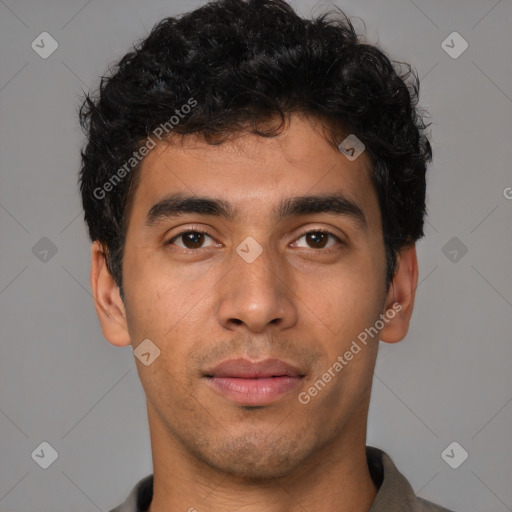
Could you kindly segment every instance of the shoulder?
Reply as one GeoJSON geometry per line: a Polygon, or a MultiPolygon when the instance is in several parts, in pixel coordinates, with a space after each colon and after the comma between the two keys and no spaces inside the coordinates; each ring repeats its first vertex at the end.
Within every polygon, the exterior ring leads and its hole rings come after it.
{"type": "Polygon", "coordinates": [[[390,457],[383,451],[375,447],[367,446],[366,453],[369,471],[378,490],[376,498],[369,512],[385,512],[392,510],[395,512],[455,512],[438,505],[421,498],[417,497],[408,481],[403,474],[399,471],[390,457]]]}
{"type": "Polygon", "coordinates": [[[150,474],[137,482],[124,502],[108,512],[145,512],[149,507],[153,493],[153,474],[150,474]]]}

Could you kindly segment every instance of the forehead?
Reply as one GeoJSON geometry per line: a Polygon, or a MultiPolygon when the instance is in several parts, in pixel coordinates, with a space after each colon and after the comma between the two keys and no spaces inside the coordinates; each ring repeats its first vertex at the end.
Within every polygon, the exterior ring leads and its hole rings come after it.
{"type": "Polygon", "coordinates": [[[210,145],[197,135],[173,138],[169,143],[160,142],[145,158],[141,165],[137,188],[134,195],[131,220],[140,225],[144,222],[153,206],[171,194],[217,198],[226,200],[236,214],[236,220],[254,223],[276,214],[276,205],[282,204],[284,198],[339,193],[362,209],[370,224],[380,224],[380,214],[375,191],[370,179],[371,167],[369,157],[363,152],[356,160],[350,161],[336,148],[327,142],[322,125],[310,119],[292,117],[292,121],[281,134],[275,137],[264,137],[249,133],[239,134],[218,145],[210,145]]]}

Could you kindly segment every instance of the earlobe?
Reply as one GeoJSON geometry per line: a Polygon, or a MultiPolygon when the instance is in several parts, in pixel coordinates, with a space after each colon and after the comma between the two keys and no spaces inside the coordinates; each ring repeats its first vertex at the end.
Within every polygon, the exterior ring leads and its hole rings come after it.
{"type": "Polygon", "coordinates": [[[91,266],[90,281],[96,310],[100,323],[102,331],[108,342],[116,346],[129,346],[131,342],[128,331],[124,304],[120,296],[119,289],[114,279],[108,270],[105,259],[105,253],[101,244],[97,241],[92,243],[91,254],[91,266]]]}
{"type": "Polygon", "coordinates": [[[397,269],[387,295],[384,314],[388,321],[386,323],[379,336],[379,340],[389,343],[395,343],[401,341],[407,334],[413,310],[418,278],[418,265],[415,244],[404,247],[399,253],[397,259],[397,269]]]}

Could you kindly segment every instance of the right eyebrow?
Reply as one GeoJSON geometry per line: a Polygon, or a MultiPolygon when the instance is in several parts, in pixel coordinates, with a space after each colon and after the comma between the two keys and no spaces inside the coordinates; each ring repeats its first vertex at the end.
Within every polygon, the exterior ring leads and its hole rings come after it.
{"type": "Polygon", "coordinates": [[[146,217],[145,226],[151,227],[164,220],[188,213],[195,213],[222,217],[228,220],[233,220],[236,214],[230,204],[222,200],[196,196],[186,196],[180,193],[176,193],[164,198],[152,206],[146,217]]]}

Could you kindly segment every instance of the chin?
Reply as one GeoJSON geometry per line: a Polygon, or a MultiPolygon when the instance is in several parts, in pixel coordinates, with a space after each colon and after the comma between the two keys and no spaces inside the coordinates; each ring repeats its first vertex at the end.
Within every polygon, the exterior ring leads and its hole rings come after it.
{"type": "Polygon", "coordinates": [[[202,458],[209,465],[218,471],[246,480],[260,480],[277,478],[287,476],[303,464],[304,460],[314,451],[314,447],[308,448],[304,439],[299,442],[291,439],[273,439],[269,441],[269,435],[263,436],[259,443],[255,435],[250,434],[241,438],[227,440],[215,449],[211,444],[209,448],[209,453],[203,454],[202,458]]]}

